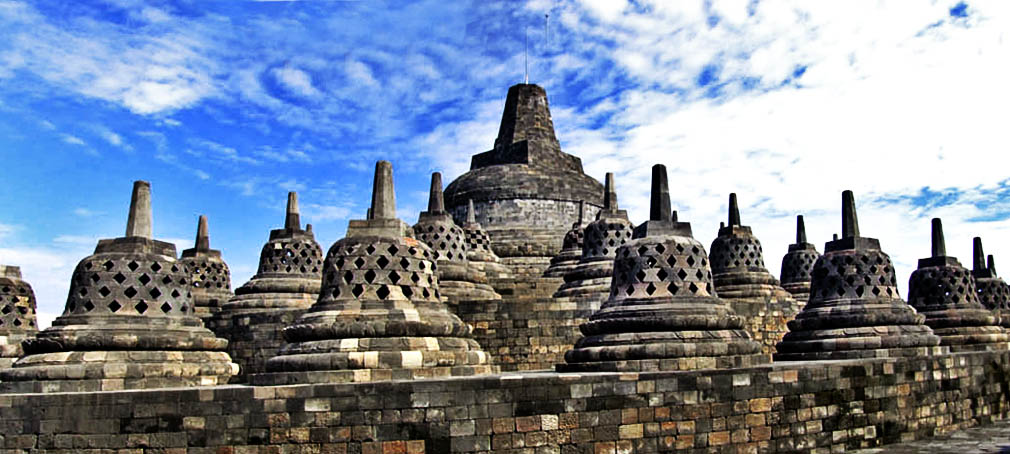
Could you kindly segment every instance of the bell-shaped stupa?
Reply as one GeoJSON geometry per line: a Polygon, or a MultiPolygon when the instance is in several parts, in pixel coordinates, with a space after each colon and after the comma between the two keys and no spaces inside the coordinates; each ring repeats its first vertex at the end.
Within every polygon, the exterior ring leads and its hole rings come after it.
{"type": "Polygon", "coordinates": [[[804,220],[802,215],[797,215],[796,242],[788,246],[788,251],[783,257],[781,266],[780,279],[782,287],[793,295],[797,302],[802,307],[808,301],[810,294],[811,273],[816,260],[821,256],[814,244],[807,242],[804,220]]]}
{"type": "Polygon", "coordinates": [[[23,355],[21,342],[34,336],[38,331],[36,319],[36,299],[32,288],[27,282],[23,280],[20,268],[16,266],[0,265],[0,369],[10,367],[16,359],[23,355]]]}
{"type": "Polygon", "coordinates": [[[0,371],[3,390],[17,392],[46,392],[91,391],[213,385],[226,383],[238,370],[225,351],[228,341],[214,336],[194,313],[188,269],[176,260],[176,250],[173,244],[152,239],[152,223],[149,182],[137,181],[134,185],[125,237],[100,240],[93,255],[83,259],[74,271],[65,310],[50,327],[23,343],[25,354],[11,368],[0,371]]]}
{"type": "Polygon", "coordinates": [[[973,242],[973,265],[972,274],[975,279],[978,299],[981,304],[995,314],[1003,327],[1010,328],[1010,286],[1001,278],[997,276],[993,256],[989,254],[987,262],[983,250],[981,237],[974,237],[973,242]]]}
{"type": "Polygon", "coordinates": [[[595,302],[599,304],[606,300],[610,291],[614,264],[614,258],[619,247],[632,239],[633,226],[628,219],[627,212],[618,208],[614,177],[612,173],[607,173],[605,187],[604,208],[597,213],[597,219],[585,226],[582,253],[579,263],[568,273],[564,275],[564,282],[554,294],[555,299],[565,297],[595,302]]]}
{"type": "Polygon", "coordinates": [[[212,315],[220,310],[220,306],[229,300],[232,296],[230,274],[229,268],[222,258],[219,250],[211,249],[206,216],[202,215],[199,218],[195,247],[182,252],[180,262],[190,270],[191,276],[191,290],[196,315],[206,322],[212,315]]]}
{"type": "Polygon", "coordinates": [[[789,331],[777,346],[776,361],[830,359],[874,358],[939,354],[950,350],[939,346],[940,340],[924,322],[926,317],[918,313],[899,296],[894,268],[889,256],[881,250],[878,239],[860,237],[853,194],[850,190],[842,193],[842,238],[826,243],[824,254],[816,261],[812,275],[810,299],[796,318],[788,323],[789,331]]]}
{"type": "Polygon", "coordinates": [[[770,358],[743,328],[743,320],[728,303],[717,297],[704,246],[693,238],[690,223],[673,221],[667,188],[665,166],[653,166],[653,186],[650,220],[635,229],[635,238],[618,248],[609,300],[580,327],[584,335],[565,356],[566,364],[558,364],[557,369],[564,372],[684,370],[746,367],[768,363],[770,358]]]}
{"type": "Polygon", "coordinates": [[[509,279],[512,275],[511,271],[505,266],[501,264],[501,260],[491,247],[490,236],[476,220],[474,204],[471,199],[468,203],[466,218],[463,228],[466,245],[466,256],[472,266],[483,272],[488,279],[509,279]]]}
{"type": "Polygon", "coordinates": [[[554,277],[563,278],[565,274],[571,272],[578,264],[581,258],[583,245],[584,233],[586,225],[585,218],[585,202],[580,200],[579,209],[579,214],[576,222],[572,224],[572,228],[565,235],[562,244],[562,249],[556,256],[551,259],[549,267],[543,273],[543,277],[554,277]]]}
{"type": "Polygon", "coordinates": [[[778,280],[766,269],[763,259],[763,250],[760,241],[754,236],[750,227],[742,225],[736,194],[732,193],[729,198],[729,208],[728,225],[721,227],[710,249],[710,262],[716,291],[720,297],[731,305],[738,316],[744,319],[745,327],[753,339],[761,343],[766,353],[774,353],[775,346],[787,331],[786,323],[799,312],[800,307],[791,294],[780,286],[778,280]]]}
{"type": "Polygon", "coordinates": [[[941,345],[949,346],[952,351],[1003,350],[1008,349],[1008,333],[998,324],[998,317],[980,303],[975,288],[975,280],[968,269],[962,266],[956,258],[946,256],[941,220],[935,217],[932,221],[932,250],[931,257],[918,260],[918,269],[911,274],[909,282],[909,304],[926,317],[925,323],[941,338],[941,345]]]}
{"type": "Polygon", "coordinates": [[[246,283],[235,290],[235,294],[207,324],[220,336],[229,339],[229,352],[234,360],[241,365],[241,374],[234,381],[244,381],[248,375],[264,371],[263,364],[277,353],[285,342],[281,332],[315,302],[319,294],[323,261],[321,248],[315,239],[310,224],[302,230],[297,194],[289,191],[287,201],[284,228],[271,230],[268,241],[262,248],[257,273],[246,283]]]}
{"type": "Polygon", "coordinates": [[[425,243],[406,236],[410,228],[396,217],[391,163],[379,160],[376,167],[370,216],[365,220],[349,221],[347,236],[330,246],[323,268],[322,290],[318,301],[291,326],[283,331],[288,342],[277,355],[266,363],[267,373],[252,375],[253,384],[269,385],[303,383],[392,380],[485,374],[497,370],[488,364],[488,357],[471,337],[471,328],[450,312],[441,300],[434,253],[425,243]]]}
{"type": "Polygon", "coordinates": [[[414,237],[430,246],[437,265],[441,294],[446,302],[454,306],[462,300],[496,300],[502,297],[489,285],[486,275],[479,269],[471,265],[467,255],[468,250],[465,233],[454,221],[452,217],[445,211],[440,172],[434,172],[432,176],[427,210],[420,213],[418,222],[413,226],[414,237]]]}
{"type": "Polygon", "coordinates": [[[581,159],[562,151],[553,126],[546,93],[539,85],[519,84],[509,88],[497,137],[491,150],[472,156],[471,169],[447,185],[445,195],[447,209],[459,223],[463,223],[469,201],[475,203],[477,220],[490,235],[494,252],[517,274],[541,275],[549,261],[562,247],[561,241],[565,233],[576,220],[579,201],[586,201],[586,216],[593,216],[602,205],[602,187],[598,181],[584,173],[581,159]]]}

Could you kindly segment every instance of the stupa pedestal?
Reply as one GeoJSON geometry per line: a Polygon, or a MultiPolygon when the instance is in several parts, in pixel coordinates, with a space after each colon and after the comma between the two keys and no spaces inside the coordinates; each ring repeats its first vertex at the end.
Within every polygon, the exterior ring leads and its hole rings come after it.
{"type": "Polygon", "coordinates": [[[586,216],[594,216],[602,205],[600,182],[585,174],[579,158],[563,152],[554,130],[546,93],[542,87],[530,84],[519,84],[509,88],[498,135],[491,150],[473,156],[470,170],[457,178],[446,187],[445,196],[447,210],[459,224],[463,223],[468,204],[472,200],[475,206],[476,219],[490,235],[492,248],[514,275],[541,275],[551,259],[562,247],[561,239],[577,219],[579,201],[586,201],[586,216]]]}
{"type": "Polygon", "coordinates": [[[941,220],[935,217],[932,221],[932,257],[918,260],[918,269],[911,274],[909,282],[909,304],[925,317],[925,322],[941,340],[941,344],[956,352],[963,351],[1007,350],[1010,337],[999,324],[998,317],[979,303],[973,276],[956,258],[946,256],[941,220]]]}
{"type": "Polygon", "coordinates": [[[479,269],[471,265],[467,257],[468,250],[464,231],[456,225],[451,216],[445,211],[441,183],[441,173],[435,172],[432,176],[428,210],[420,213],[418,223],[413,226],[414,236],[429,246],[432,251],[437,265],[440,288],[445,301],[455,307],[461,300],[497,300],[502,298],[488,283],[486,275],[479,269]]]}
{"type": "Polygon", "coordinates": [[[191,275],[190,280],[195,312],[205,323],[219,310],[221,305],[228,301],[233,295],[231,289],[230,270],[222,258],[219,250],[210,249],[209,235],[206,216],[200,215],[198,223],[198,231],[194,248],[183,250],[180,262],[190,270],[191,275]]]}
{"type": "Polygon", "coordinates": [[[23,354],[22,341],[34,337],[38,331],[36,319],[36,299],[32,288],[29,283],[23,280],[20,268],[16,266],[0,265],[0,369],[8,368],[23,354]]]}
{"type": "Polygon", "coordinates": [[[559,364],[556,369],[561,372],[686,370],[747,367],[768,363],[770,358],[743,328],[743,318],[735,314],[731,306],[717,297],[704,247],[692,237],[690,224],[672,221],[664,166],[658,165],[653,168],[652,208],[649,221],[635,229],[635,238],[619,248],[616,254],[610,298],[581,328],[584,335],[565,356],[566,364],[559,364]]]}
{"type": "Polygon", "coordinates": [[[814,245],[807,242],[803,215],[798,215],[797,222],[796,243],[789,245],[787,254],[782,259],[780,278],[782,288],[791,293],[801,308],[809,300],[810,294],[811,273],[814,265],[820,254],[814,245]]]}
{"type": "Polygon", "coordinates": [[[843,192],[843,238],[826,243],[824,254],[815,263],[812,276],[810,300],[796,318],[788,323],[789,331],[777,346],[775,361],[902,357],[949,353],[948,347],[939,347],[940,339],[924,322],[926,318],[902,300],[898,292],[894,268],[888,255],[880,250],[879,240],[859,236],[854,200],[851,190],[843,192]]]}
{"type": "Polygon", "coordinates": [[[632,239],[633,227],[628,219],[626,211],[618,209],[616,191],[612,172],[606,175],[606,192],[604,208],[599,212],[595,221],[587,225],[584,231],[583,250],[579,263],[568,273],[564,275],[564,282],[554,294],[554,298],[568,298],[591,302],[594,309],[607,298],[611,288],[611,280],[616,252],[621,246],[632,239]]]}
{"type": "Polygon", "coordinates": [[[51,392],[94,391],[216,385],[225,383],[239,370],[225,351],[227,341],[214,336],[195,315],[190,289],[188,269],[176,260],[176,250],[173,244],[151,239],[150,187],[148,183],[137,181],[134,186],[126,237],[99,241],[94,254],[82,260],[74,271],[65,311],[50,327],[23,343],[25,355],[10,368],[0,371],[0,389],[6,392],[51,392]]]}
{"type": "Polygon", "coordinates": [[[473,202],[469,201],[468,206],[466,221],[463,225],[466,247],[466,258],[474,268],[484,273],[488,280],[494,279],[499,280],[512,278],[512,274],[509,268],[503,265],[500,258],[496,255],[491,247],[491,241],[490,236],[476,220],[473,202]]]}
{"type": "Polygon", "coordinates": [[[264,363],[275,355],[284,344],[282,330],[291,324],[318,299],[323,261],[321,248],[315,239],[310,224],[303,230],[301,226],[296,192],[289,193],[284,228],[271,230],[268,241],[262,248],[257,273],[247,283],[236,289],[235,294],[207,324],[220,336],[229,340],[229,352],[234,360],[241,365],[241,374],[235,377],[233,381],[246,381],[249,374],[264,372],[264,363]]]}
{"type": "Polygon", "coordinates": [[[350,221],[347,236],[329,248],[323,268],[323,287],[318,301],[291,326],[283,331],[288,343],[266,363],[267,372],[251,376],[252,383],[259,385],[413,379],[484,374],[496,371],[480,347],[470,336],[470,327],[449,311],[441,300],[434,254],[425,243],[404,236],[408,226],[396,217],[392,181],[392,166],[381,160],[376,166],[375,183],[369,219],[350,221]]]}
{"type": "Polygon", "coordinates": [[[976,236],[973,240],[973,268],[971,273],[975,280],[977,296],[980,303],[997,317],[999,324],[1005,328],[1010,328],[1010,286],[1001,278],[997,276],[993,256],[989,255],[986,262],[981,239],[976,236]]]}
{"type": "Polygon", "coordinates": [[[562,249],[556,256],[551,259],[550,265],[543,273],[543,277],[553,277],[562,278],[567,274],[574,271],[581,259],[584,240],[584,232],[586,226],[584,220],[584,209],[585,205],[584,201],[580,201],[578,220],[573,224],[571,229],[565,235],[562,244],[562,249]]]}
{"type": "Polygon", "coordinates": [[[750,227],[741,225],[739,209],[737,203],[736,194],[731,194],[729,204],[729,224],[721,228],[711,247],[710,260],[715,290],[719,297],[730,304],[736,314],[744,319],[745,328],[754,340],[761,343],[764,353],[774,353],[776,345],[787,332],[787,324],[801,309],[792,295],[780,286],[778,281],[765,267],[761,243],[753,234],[750,227]]]}

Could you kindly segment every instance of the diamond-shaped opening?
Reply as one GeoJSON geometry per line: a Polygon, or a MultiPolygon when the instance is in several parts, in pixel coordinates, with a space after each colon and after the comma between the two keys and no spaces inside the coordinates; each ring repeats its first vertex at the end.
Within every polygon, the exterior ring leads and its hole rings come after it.
{"type": "Polygon", "coordinates": [[[362,295],[364,291],[364,289],[363,285],[359,284],[358,284],[354,286],[352,290],[352,294],[356,297],[360,297],[361,293],[362,295]]]}
{"type": "Polygon", "coordinates": [[[413,291],[410,286],[405,285],[401,285],[403,286],[400,286],[401,290],[405,297],[409,299],[413,295],[413,291]]]}
{"type": "Polygon", "coordinates": [[[693,293],[698,293],[699,287],[693,282],[692,281],[688,287],[688,289],[693,293]]]}
{"type": "Polygon", "coordinates": [[[163,284],[168,285],[172,283],[172,281],[171,277],[166,275],[162,280],[163,284]]]}
{"type": "Polygon", "coordinates": [[[8,314],[13,311],[9,305],[7,305],[0,309],[0,313],[4,314],[4,315],[8,314]]]}
{"type": "Polygon", "coordinates": [[[162,268],[162,267],[158,262],[154,262],[151,266],[151,270],[155,272],[159,272],[162,268]]]}
{"type": "Polygon", "coordinates": [[[669,275],[668,274],[665,269],[661,268],[657,273],[657,276],[660,281],[665,281],[669,275]]]}
{"type": "Polygon", "coordinates": [[[141,275],[138,279],[141,284],[146,285],[151,281],[151,278],[146,273],[141,275]]]}
{"type": "Polygon", "coordinates": [[[647,277],[647,273],[643,270],[639,270],[635,275],[639,282],[644,282],[646,277],[647,277]]]}
{"type": "Polygon", "coordinates": [[[381,299],[385,299],[390,295],[390,291],[386,285],[381,285],[376,291],[377,296],[381,299]]]}
{"type": "Polygon", "coordinates": [[[124,290],[124,295],[128,297],[129,298],[133,298],[138,292],[135,288],[131,286],[124,290]]]}
{"type": "Polygon", "coordinates": [[[411,273],[411,278],[410,278],[415,284],[419,282],[420,281],[420,277],[418,273],[414,272],[416,273],[411,273]]]}
{"type": "Polygon", "coordinates": [[[88,310],[89,312],[95,308],[95,307],[91,300],[86,300],[83,306],[87,312],[88,310]]]}
{"type": "Polygon", "coordinates": [[[102,297],[107,297],[111,292],[112,291],[105,286],[104,286],[99,289],[99,292],[102,297]]]}
{"type": "Polygon", "coordinates": [[[92,274],[90,277],[91,280],[96,283],[101,279],[99,275],[97,274],[92,274]]]}
{"type": "Polygon", "coordinates": [[[686,261],[689,266],[694,266],[695,262],[695,260],[693,256],[688,256],[687,260],[686,261]]]}
{"type": "Polygon", "coordinates": [[[678,277],[682,280],[684,280],[688,275],[684,269],[680,269],[677,274],[678,277]]]}
{"type": "Polygon", "coordinates": [[[145,313],[148,308],[148,306],[145,301],[141,300],[141,301],[137,303],[134,307],[138,313],[143,314],[145,313]]]}
{"type": "Polygon", "coordinates": [[[428,289],[427,288],[423,288],[422,291],[422,297],[426,299],[430,297],[431,295],[428,289]]]}
{"type": "Polygon", "coordinates": [[[856,287],[855,292],[858,297],[862,297],[865,291],[865,286],[861,286],[863,285],[856,287]]]}
{"type": "Polygon", "coordinates": [[[128,278],[121,273],[117,273],[117,274],[113,276],[113,278],[117,283],[122,284],[128,278]]]}
{"type": "Polygon", "coordinates": [[[108,308],[113,312],[117,312],[122,307],[119,303],[118,301],[114,300],[108,304],[108,308]]]}
{"type": "Polygon", "coordinates": [[[380,269],[385,269],[385,268],[390,262],[388,258],[383,255],[378,258],[376,262],[380,269]]]}
{"type": "Polygon", "coordinates": [[[645,255],[648,250],[648,246],[647,248],[644,244],[637,249],[638,254],[641,255],[645,255]]]}
{"type": "Polygon", "coordinates": [[[655,285],[653,283],[649,283],[649,284],[646,288],[646,292],[648,295],[652,295],[655,293],[656,289],[655,285]]]}
{"type": "Polygon", "coordinates": [[[705,276],[701,269],[698,269],[695,274],[695,275],[698,280],[702,280],[704,277],[705,276]]]}
{"type": "Polygon", "coordinates": [[[112,268],[113,270],[114,264],[115,263],[110,260],[109,260],[102,264],[106,271],[111,271],[112,268]]]}
{"type": "Polygon", "coordinates": [[[664,251],[665,253],[665,246],[662,246],[664,245],[660,243],[655,246],[655,249],[657,253],[662,254],[664,251]]]}
{"type": "Polygon", "coordinates": [[[173,265],[170,269],[172,273],[176,273],[180,271],[180,270],[177,265],[173,265]]]}
{"type": "Polygon", "coordinates": [[[365,281],[372,284],[377,275],[376,274],[373,270],[368,270],[364,275],[365,281]]]}
{"type": "Polygon", "coordinates": [[[175,289],[174,288],[170,295],[173,297],[171,298],[178,298],[182,295],[175,289]]]}
{"type": "Polygon", "coordinates": [[[676,295],[679,290],[679,286],[676,283],[672,282],[668,284],[667,289],[672,295],[676,295]]]}
{"type": "Polygon", "coordinates": [[[149,293],[152,297],[156,299],[160,297],[162,294],[160,290],[156,287],[150,289],[149,293]]]}
{"type": "Polygon", "coordinates": [[[358,257],[354,262],[355,267],[360,268],[366,263],[364,259],[360,257],[358,257]]]}
{"type": "Polygon", "coordinates": [[[86,296],[87,292],[87,288],[85,287],[80,287],[79,292],[80,296],[86,296]]]}
{"type": "Polygon", "coordinates": [[[410,264],[409,260],[405,257],[401,258],[400,263],[401,268],[405,269],[409,269],[408,268],[410,264]]]}
{"type": "Polygon", "coordinates": [[[388,252],[392,255],[396,255],[396,253],[400,250],[394,245],[390,245],[387,249],[388,252]]]}
{"type": "Polygon", "coordinates": [[[348,284],[352,281],[353,277],[353,273],[349,270],[344,272],[343,276],[343,280],[348,284]]]}
{"type": "Polygon", "coordinates": [[[370,244],[366,249],[367,254],[370,255],[374,254],[376,248],[374,247],[375,246],[370,244]]]}
{"type": "Polygon", "coordinates": [[[397,284],[400,279],[400,275],[395,271],[391,271],[388,276],[391,283],[396,284],[397,284]]]}
{"type": "Polygon", "coordinates": [[[331,292],[331,297],[336,298],[340,296],[341,291],[339,286],[333,286],[331,292]]]}
{"type": "Polygon", "coordinates": [[[671,267],[675,267],[677,261],[676,257],[671,255],[667,259],[667,264],[671,267]]]}
{"type": "Polygon", "coordinates": [[[339,257],[335,263],[337,269],[340,269],[344,267],[344,259],[343,257],[339,257]]]}
{"type": "Polygon", "coordinates": [[[172,309],[172,307],[167,301],[160,306],[160,309],[164,312],[162,313],[167,313],[171,311],[172,309]]]}

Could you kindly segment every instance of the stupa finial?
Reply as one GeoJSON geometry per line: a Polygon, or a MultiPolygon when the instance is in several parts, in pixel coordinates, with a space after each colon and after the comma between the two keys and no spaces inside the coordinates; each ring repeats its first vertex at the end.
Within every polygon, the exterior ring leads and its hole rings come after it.
{"type": "Polygon", "coordinates": [[[729,197],[729,204],[728,227],[741,226],[740,214],[737,199],[736,193],[731,193],[729,197]]]}
{"type": "Polygon", "coordinates": [[[466,224],[471,225],[476,224],[476,220],[474,204],[472,199],[468,200],[468,204],[466,218],[466,224]]]}
{"type": "Polygon", "coordinates": [[[650,220],[657,221],[668,221],[671,217],[671,201],[670,197],[667,173],[665,165],[659,164],[655,164],[652,168],[652,184],[651,191],[650,220]]]}
{"type": "Polygon", "coordinates": [[[972,270],[976,272],[980,272],[986,269],[985,259],[985,255],[983,250],[982,241],[980,237],[973,237],[973,266],[972,270]]]}
{"type": "Polygon", "coordinates": [[[850,190],[845,190],[842,194],[842,238],[860,237],[860,236],[853,192],[850,190]]]}
{"type": "Polygon", "coordinates": [[[941,257],[946,256],[945,242],[942,227],[941,218],[932,218],[932,225],[931,248],[931,257],[941,257]]]}
{"type": "Polygon", "coordinates": [[[140,237],[152,239],[152,216],[151,205],[150,182],[139,180],[134,182],[126,230],[126,237],[140,237]]]}
{"type": "Polygon", "coordinates": [[[195,248],[201,251],[205,251],[210,249],[210,243],[207,217],[204,215],[199,215],[198,228],[196,237],[195,248]]]}
{"type": "Polygon", "coordinates": [[[298,203],[297,193],[293,191],[288,193],[285,224],[285,229],[300,229],[300,217],[298,203]]]}
{"type": "Polygon", "coordinates": [[[605,185],[604,204],[603,211],[616,212],[618,208],[616,189],[614,178],[614,174],[611,172],[607,172],[605,178],[605,185]]]}
{"type": "Polygon", "coordinates": [[[376,163],[373,185],[373,189],[371,205],[371,219],[396,219],[395,196],[392,175],[392,165],[389,161],[381,160],[376,163]]]}
{"type": "Polygon", "coordinates": [[[807,242],[807,238],[805,230],[805,224],[803,215],[798,215],[796,221],[796,244],[802,244],[807,242]]]}
{"type": "Polygon", "coordinates": [[[442,189],[442,181],[440,172],[432,172],[427,211],[432,214],[445,212],[443,192],[442,189]]]}
{"type": "Polygon", "coordinates": [[[990,255],[987,255],[987,268],[992,275],[995,276],[997,275],[996,269],[994,263],[994,258],[992,254],[988,254],[990,255]]]}

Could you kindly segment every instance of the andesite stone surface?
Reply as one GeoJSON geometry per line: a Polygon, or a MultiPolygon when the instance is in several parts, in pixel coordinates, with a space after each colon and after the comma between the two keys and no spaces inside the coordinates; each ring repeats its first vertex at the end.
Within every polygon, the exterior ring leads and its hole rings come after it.
{"type": "Polygon", "coordinates": [[[490,236],[476,220],[473,202],[469,200],[466,219],[462,227],[464,232],[466,245],[466,256],[471,265],[483,272],[488,279],[507,279],[513,276],[508,267],[501,264],[501,260],[492,249],[490,236]]]}
{"type": "Polygon", "coordinates": [[[191,290],[196,315],[206,322],[212,315],[220,310],[220,306],[232,297],[230,271],[219,250],[211,249],[206,215],[201,215],[199,219],[195,246],[182,252],[180,263],[184,264],[191,272],[191,290]]]}
{"type": "Polygon", "coordinates": [[[979,302],[997,316],[1000,324],[1006,328],[1010,328],[1010,285],[997,275],[992,255],[989,255],[986,262],[981,237],[974,237],[973,242],[973,262],[972,275],[975,279],[978,298],[979,302]]]}
{"type": "Polygon", "coordinates": [[[783,257],[781,265],[780,279],[782,287],[791,293],[801,307],[809,300],[810,292],[811,274],[814,265],[820,255],[814,244],[807,242],[804,220],[803,215],[797,215],[796,242],[788,246],[788,251],[783,257]]]}
{"type": "Polygon", "coordinates": [[[601,371],[645,371],[748,367],[768,363],[771,355],[761,353],[761,344],[754,341],[744,328],[743,321],[728,303],[717,297],[705,249],[692,235],[690,223],[672,221],[664,165],[653,166],[653,182],[651,219],[635,229],[635,238],[618,248],[614,265],[610,297],[581,329],[584,335],[565,356],[566,364],[559,364],[556,370],[564,372],[601,371]]]}
{"type": "Polygon", "coordinates": [[[570,272],[577,266],[581,258],[582,254],[584,235],[586,224],[585,219],[585,202],[580,200],[579,207],[579,215],[576,222],[572,224],[572,228],[566,233],[563,239],[561,251],[551,259],[549,267],[543,273],[543,277],[561,277],[570,272]]]}
{"type": "Polygon", "coordinates": [[[613,173],[607,173],[606,178],[604,208],[598,212],[596,220],[588,224],[584,231],[582,255],[578,264],[569,272],[564,275],[564,282],[554,294],[555,299],[566,297],[591,302],[595,309],[608,298],[614,266],[614,258],[619,247],[632,239],[634,227],[628,219],[627,212],[618,208],[617,199],[613,173]]]}
{"type": "Polygon", "coordinates": [[[762,343],[764,353],[774,353],[776,345],[787,331],[786,323],[799,312],[800,306],[790,293],[780,286],[778,280],[766,269],[763,259],[763,250],[760,241],[754,236],[750,227],[742,225],[736,194],[732,193],[729,199],[728,224],[720,228],[717,237],[712,243],[709,256],[716,292],[720,298],[726,301],[745,322],[745,328],[754,340],[762,343]]]}
{"type": "Polygon", "coordinates": [[[264,372],[264,363],[276,354],[284,344],[282,330],[296,320],[318,297],[321,283],[322,251],[315,239],[310,224],[302,230],[297,194],[291,191],[288,196],[284,228],[271,230],[267,241],[262,248],[257,273],[248,282],[237,288],[233,297],[223,304],[220,311],[207,321],[208,326],[220,336],[229,340],[229,354],[241,367],[240,375],[236,376],[233,381],[245,381],[249,374],[264,372]]]}
{"type": "Polygon", "coordinates": [[[925,322],[941,340],[941,345],[949,346],[952,351],[992,350],[1006,350],[1008,346],[1008,334],[999,324],[997,316],[979,302],[974,278],[969,270],[961,265],[955,257],[947,256],[940,218],[933,218],[932,223],[932,250],[931,257],[918,260],[918,269],[911,274],[909,282],[909,304],[926,317],[925,322]]]}
{"type": "Polygon", "coordinates": [[[473,156],[470,170],[457,178],[446,187],[445,194],[446,208],[459,224],[463,223],[469,201],[474,202],[476,219],[490,235],[493,249],[506,265],[514,266],[517,272],[528,271],[537,275],[541,274],[551,258],[561,249],[563,235],[577,219],[579,201],[586,201],[586,216],[593,216],[602,205],[602,187],[598,181],[584,173],[580,159],[562,151],[552,123],[546,93],[542,87],[530,84],[517,84],[508,90],[499,131],[492,150],[473,156]]]}
{"type": "Polygon", "coordinates": [[[74,271],[65,310],[50,327],[23,342],[24,354],[11,368],[0,371],[0,388],[8,392],[46,392],[93,391],[214,385],[226,383],[238,370],[225,351],[228,341],[214,336],[194,313],[188,269],[176,260],[175,245],[151,238],[150,184],[139,180],[134,185],[126,237],[99,240],[93,255],[83,259],[74,271]]]}
{"type": "Polygon", "coordinates": [[[10,367],[16,359],[23,355],[22,341],[32,337],[38,332],[36,313],[37,303],[31,284],[23,280],[20,268],[16,266],[0,265],[0,369],[10,367]]]}
{"type": "Polygon", "coordinates": [[[454,222],[452,217],[445,211],[440,173],[436,172],[432,174],[428,209],[420,213],[418,222],[413,226],[414,237],[423,242],[431,248],[438,271],[439,288],[444,301],[454,306],[464,299],[491,300],[502,299],[488,283],[487,276],[479,269],[471,265],[468,256],[468,249],[465,231],[454,222]]]}
{"type": "Polygon", "coordinates": [[[824,253],[815,264],[812,276],[810,300],[796,318],[788,323],[789,331],[777,346],[775,361],[916,356],[947,353],[949,348],[939,346],[940,340],[924,322],[925,318],[900,298],[894,268],[888,255],[881,250],[877,239],[860,236],[852,191],[842,193],[842,238],[826,243],[824,253]]]}
{"type": "Polygon", "coordinates": [[[391,163],[379,160],[376,167],[370,219],[350,222],[347,236],[330,246],[323,267],[322,287],[318,301],[283,332],[288,343],[265,364],[267,372],[251,376],[251,382],[262,385],[414,379],[491,373],[497,370],[488,364],[488,357],[471,337],[471,328],[448,310],[440,296],[435,254],[425,243],[405,236],[404,223],[396,218],[391,163]]]}

